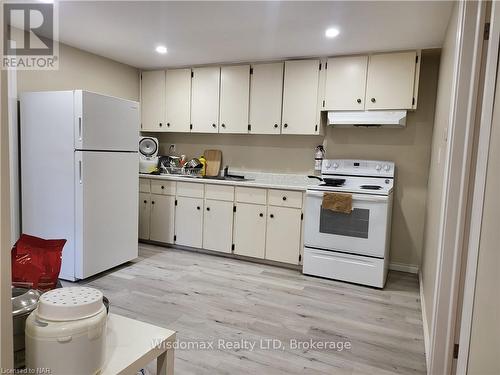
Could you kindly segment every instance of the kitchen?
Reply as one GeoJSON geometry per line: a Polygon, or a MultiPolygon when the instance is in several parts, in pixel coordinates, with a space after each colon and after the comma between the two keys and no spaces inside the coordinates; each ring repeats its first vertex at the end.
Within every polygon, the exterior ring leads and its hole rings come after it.
{"type": "Polygon", "coordinates": [[[434,342],[438,342],[434,283],[442,274],[435,269],[436,221],[441,209],[437,177],[445,172],[448,128],[442,119],[453,110],[448,101],[454,89],[449,82],[457,48],[453,39],[466,12],[464,3],[355,3],[333,2],[202,3],[93,4],[60,2],[58,6],[61,42],[59,71],[17,71],[13,101],[20,100],[19,154],[11,164],[11,202],[23,203],[13,210],[12,239],[23,233],[46,238],[66,238],[59,277],[64,287],[86,286],[100,290],[110,303],[110,313],[177,332],[176,352],[166,350],[168,372],[185,373],[265,372],[318,373],[435,373],[434,342]],[[65,152],[76,154],[75,174],[67,184],[67,192],[77,189],[65,204],[65,194],[54,195],[50,179],[50,165],[61,166],[60,154],[53,159],[50,151],[71,143],[65,152]],[[49,212],[54,198],[59,196],[63,210],[76,200],[76,217],[83,211],[82,233],[71,237],[75,226],[59,215],[55,221],[36,212],[49,212]],[[96,29],[80,33],[70,23],[90,18],[96,29]],[[125,32],[128,22],[137,33],[129,46],[114,33],[125,32]],[[47,132],[58,135],[59,145],[41,142],[47,132]],[[296,26],[292,20],[309,11],[315,16],[296,26]],[[91,187],[83,192],[80,212],[78,184],[91,187]],[[130,153],[130,161],[118,160],[119,152],[130,153]],[[68,128],[75,129],[66,143],[63,133],[68,128]],[[62,122],[54,117],[57,112],[69,114],[62,122]],[[277,27],[266,24],[265,17],[274,17],[277,27]],[[184,33],[173,36],[182,19],[184,33]],[[270,44],[264,38],[272,33],[278,39],[270,44]],[[149,26],[137,20],[141,18],[154,20],[149,26]],[[103,152],[95,162],[88,155],[103,152]],[[191,16],[194,8],[206,16],[191,16]],[[107,36],[98,43],[97,32],[107,36]],[[21,175],[12,172],[19,163],[21,175]],[[218,20],[211,30],[209,19],[218,20]]]}

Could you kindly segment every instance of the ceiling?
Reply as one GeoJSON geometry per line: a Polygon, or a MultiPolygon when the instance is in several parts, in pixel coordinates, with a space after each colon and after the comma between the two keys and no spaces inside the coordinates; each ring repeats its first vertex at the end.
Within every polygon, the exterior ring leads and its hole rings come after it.
{"type": "Polygon", "coordinates": [[[284,58],[333,55],[379,51],[441,47],[452,7],[452,2],[429,1],[412,2],[408,1],[339,1],[331,2],[295,1],[173,2],[65,1],[59,3],[59,39],[66,44],[140,68],[148,69],[160,67],[185,66],[229,62],[269,60],[284,58]],[[340,35],[332,39],[325,38],[325,31],[329,26],[340,29],[340,35]],[[160,44],[167,47],[169,53],[162,55],[155,52],[155,47],[160,44]]]}

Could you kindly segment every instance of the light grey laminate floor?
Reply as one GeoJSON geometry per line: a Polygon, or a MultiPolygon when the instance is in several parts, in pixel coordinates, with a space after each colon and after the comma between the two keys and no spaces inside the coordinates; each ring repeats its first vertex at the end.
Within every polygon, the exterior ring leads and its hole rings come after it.
{"type": "Polygon", "coordinates": [[[415,275],[391,271],[385,289],[381,290],[306,276],[297,271],[204,254],[140,244],[140,259],[85,282],[90,286],[101,289],[111,302],[113,312],[176,330],[180,345],[191,345],[190,349],[176,349],[175,374],[425,374],[425,361],[418,281],[415,275]],[[309,340],[317,343],[334,342],[345,350],[311,348],[309,340]],[[267,339],[275,339],[276,350],[267,349],[267,339]],[[292,347],[294,339],[304,345],[299,349],[292,347]],[[255,349],[248,349],[254,343],[255,349]]]}

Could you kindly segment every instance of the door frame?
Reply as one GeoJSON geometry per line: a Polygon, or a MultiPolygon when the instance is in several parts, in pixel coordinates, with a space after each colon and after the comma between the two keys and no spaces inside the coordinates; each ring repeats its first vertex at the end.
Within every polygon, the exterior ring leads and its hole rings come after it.
{"type": "Polygon", "coordinates": [[[456,374],[466,374],[468,364],[476,280],[482,220],[490,142],[495,96],[500,93],[496,92],[498,77],[498,58],[500,38],[500,4],[492,2],[489,37],[484,82],[483,99],[479,123],[479,137],[477,147],[477,156],[471,207],[470,212],[470,225],[468,229],[469,237],[467,248],[466,270],[462,284],[464,287],[461,319],[459,329],[459,349],[456,374]]]}
{"type": "Polygon", "coordinates": [[[484,34],[485,2],[470,2],[463,1],[455,3],[458,8],[458,31],[456,35],[456,46],[454,68],[454,79],[451,96],[450,124],[447,135],[449,145],[446,151],[445,168],[445,176],[442,197],[438,258],[430,335],[430,344],[428,368],[428,374],[451,374],[454,345],[455,321],[457,316],[459,283],[467,209],[469,180],[478,91],[482,48],[484,34]]]}

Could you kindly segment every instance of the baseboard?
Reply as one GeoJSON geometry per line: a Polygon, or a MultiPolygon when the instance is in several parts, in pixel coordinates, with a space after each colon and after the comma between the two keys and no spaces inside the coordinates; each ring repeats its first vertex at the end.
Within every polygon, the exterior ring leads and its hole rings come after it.
{"type": "Polygon", "coordinates": [[[421,303],[422,319],[423,325],[424,343],[425,353],[427,372],[429,372],[429,361],[430,345],[430,341],[426,313],[424,294],[423,288],[422,277],[422,273],[420,270],[418,273],[419,279],[420,299],[421,303]]]}
{"type": "Polygon", "coordinates": [[[389,265],[389,269],[391,270],[405,272],[414,274],[418,274],[419,272],[419,266],[415,265],[400,263],[391,262],[389,265]]]}

